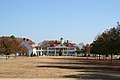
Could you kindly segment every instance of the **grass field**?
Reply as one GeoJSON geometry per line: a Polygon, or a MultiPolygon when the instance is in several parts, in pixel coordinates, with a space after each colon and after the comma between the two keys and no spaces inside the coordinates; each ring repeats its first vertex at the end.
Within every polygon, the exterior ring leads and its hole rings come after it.
{"type": "Polygon", "coordinates": [[[42,56],[40,57],[23,57],[11,58],[7,60],[3,59],[0,59],[0,77],[1,79],[8,78],[28,78],[26,79],[33,78],[44,78],[48,79],[53,78],[58,79],[56,78],[71,79],[97,79],[104,80],[102,79],[115,80],[120,80],[120,60],[116,61],[115,61],[112,63],[109,62],[111,61],[107,61],[91,60],[93,59],[86,60],[85,58],[79,57],[75,57],[61,56],[63,57],[55,56],[42,56]]]}

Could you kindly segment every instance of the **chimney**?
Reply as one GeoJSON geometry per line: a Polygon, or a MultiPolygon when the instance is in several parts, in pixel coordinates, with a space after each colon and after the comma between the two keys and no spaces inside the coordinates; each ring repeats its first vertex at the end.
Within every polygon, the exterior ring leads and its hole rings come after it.
{"type": "Polygon", "coordinates": [[[63,38],[60,38],[60,39],[61,44],[65,43],[64,42],[63,38]]]}
{"type": "Polygon", "coordinates": [[[29,41],[29,39],[26,40],[29,41]]]}
{"type": "Polygon", "coordinates": [[[57,43],[57,41],[56,39],[54,43],[57,43]]]}
{"type": "Polygon", "coordinates": [[[69,43],[68,39],[67,42],[68,43],[69,43]]]}
{"type": "Polygon", "coordinates": [[[27,38],[23,38],[24,42],[26,39],[27,38]]]}

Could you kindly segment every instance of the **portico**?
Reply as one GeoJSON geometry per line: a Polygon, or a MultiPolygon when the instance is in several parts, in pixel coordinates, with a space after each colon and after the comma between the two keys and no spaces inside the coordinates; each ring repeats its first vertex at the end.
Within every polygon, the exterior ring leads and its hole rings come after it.
{"type": "MultiPolygon", "coordinates": [[[[57,43],[57,42],[48,47],[47,48],[47,55],[53,56],[64,55],[64,56],[71,55],[76,55],[76,46],[74,46],[74,44],[68,42],[66,43],[62,41],[59,41],[62,43],[57,43]]],[[[62,40],[62,39],[61,38],[61,40],[62,40]]]]}

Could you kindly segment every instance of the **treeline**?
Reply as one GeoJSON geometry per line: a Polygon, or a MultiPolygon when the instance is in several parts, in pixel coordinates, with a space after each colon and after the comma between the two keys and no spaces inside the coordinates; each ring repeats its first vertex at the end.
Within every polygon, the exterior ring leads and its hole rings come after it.
{"type": "Polygon", "coordinates": [[[113,59],[113,55],[115,55],[120,54],[120,27],[119,23],[117,27],[114,27],[108,30],[105,30],[102,34],[98,35],[96,39],[95,38],[95,42],[94,40],[92,44],[91,43],[91,48],[90,53],[94,54],[98,54],[100,56],[101,55],[105,55],[106,56],[111,55],[111,63],[113,59]]]}
{"type": "Polygon", "coordinates": [[[23,45],[21,45],[21,41],[16,38],[17,37],[11,36],[9,37],[3,36],[1,37],[0,38],[0,56],[2,54],[6,55],[6,59],[9,57],[7,56],[11,54],[15,54],[15,56],[16,58],[16,54],[19,53],[27,53],[28,51],[28,49],[23,45]]]}

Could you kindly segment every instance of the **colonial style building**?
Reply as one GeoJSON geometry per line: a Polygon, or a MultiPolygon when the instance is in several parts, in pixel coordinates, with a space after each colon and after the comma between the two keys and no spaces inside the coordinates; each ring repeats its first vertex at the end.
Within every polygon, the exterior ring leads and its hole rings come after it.
{"type": "Polygon", "coordinates": [[[37,46],[35,47],[36,49],[36,54],[40,56],[41,55],[55,56],[63,56],[61,55],[68,56],[76,56],[77,55],[76,51],[77,45],[76,47],[74,43],[70,43],[68,40],[66,41],[62,38],[59,40],[55,40],[53,41],[52,39],[52,43],[46,46],[47,47],[43,49],[41,46],[37,46]]]}
{"type": "Polygon", "coordinates": [[[35,54],[36,54],[35,42],[32,41],[32,40],[25,38],[19,38],[20,41],[21,39],[21,45],[24,45],[28,50],[27,56],[28,55],[29,57],[32,53],[35,54]]]}
{"type": "Polygon", "coordinates": [[[17,37],[16,39],[22,44],[19,45],[22,45],[26,47],[28,51],[29,52],[21,53],[17,53],[18,56],[22,56],[26,55],[31,56],[31,55],[44,56],[42,55],[51,56],[63,56],[61,55],[66,56],[71,56],[69,55],[73,56],[76,56],[77,55],[76,51],[77,47],[74,43],[69,42],[68,40],[64,40],[63,38],[60,38],[60,40],[46,40],[41,43],[42,45],[35,46],[35,42],[34,42],[31,40],[27,38],[21,38],[17,37]]]}
{"type": "Polygon", "coordinates": [[[59,54],[59,56],[64,55],[68,56],[66,55],[70,56],[68,55],[73,55],[74,56],[78,54],[76,54],[76,50],[77,46],[76,48],[75,44],[69,42],[67,39],[66,43],[62,37],[60,40],[61,41],[56,41],[51,45],[47,47],[47,55],[54,55],[58,56],[59,54]]]}
{"type": "Polygon", "coordinates": [[[42,50],[44,49],[40,46],[35,46],[34,51],[37,53],[34,53],[38,56],[41,56],[46,55],[44,54],[46,50],[42,50]]]}

